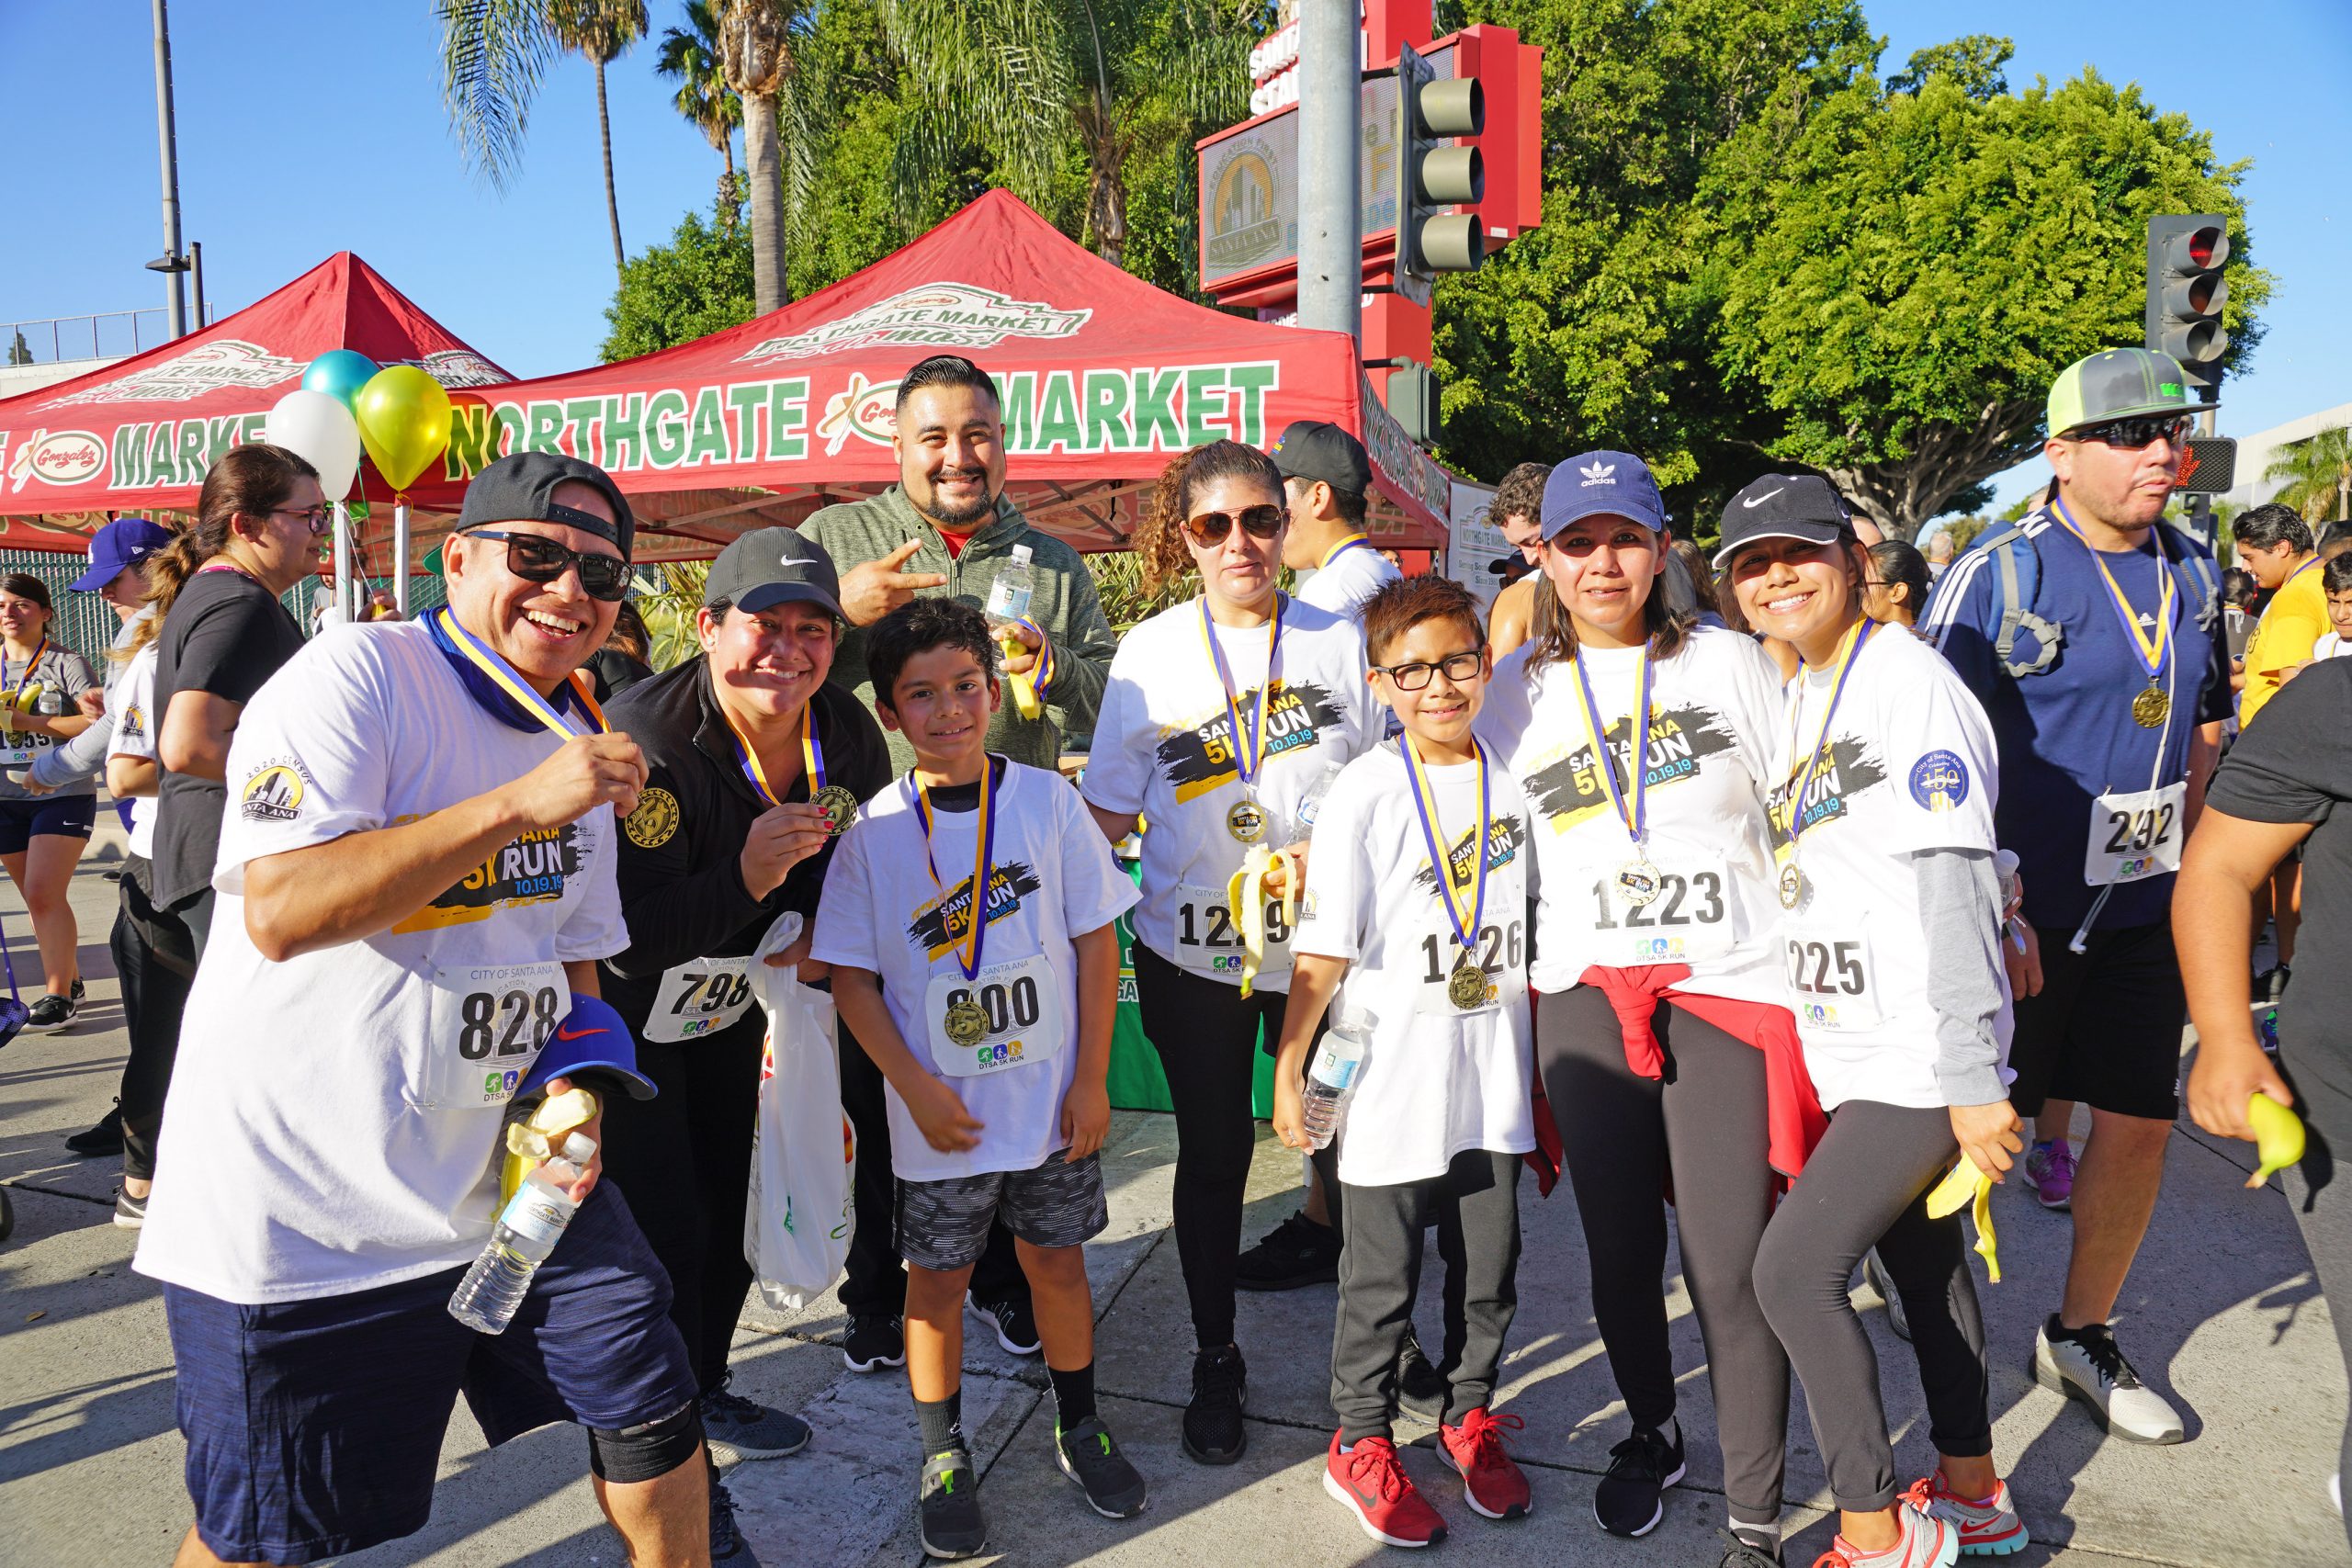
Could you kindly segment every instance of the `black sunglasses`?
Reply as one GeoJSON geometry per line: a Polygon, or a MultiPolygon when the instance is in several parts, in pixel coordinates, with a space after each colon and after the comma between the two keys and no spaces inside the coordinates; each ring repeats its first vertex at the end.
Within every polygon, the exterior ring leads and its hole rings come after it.
{"type": "Polygon", "coordinates": [[[2142,449],[2162,440],[2178,447],[2194,423],[2189,415],[2145,416],[2118,420],[2075,432],[2075,439],[2098,442],[2114,448],[2142,449]]]}
{"type": "Polygon", "coordinates": [[[1286,508],[1272,504],[1261,504],[1241,509],[1238,513],[1210,512],[1187,519],[1183,528],[1195,544],[1204,548],[1215,548],[1225,542],[1237,522],[1250,537],[1262,540],[1275,538],[1288,519],[1286,508]]]}
{"type": "Polygon", "coordinates": [[[1438,662],[1411,662],[1390,666],[1372,666],[1372,672],[1385,675],[1400,691],[1419,691],[1429,685],[1434,672],[1442,671],[1448,680],[1460,683],[1475,678],[1484,667],[1484,651],[1464,651],[1450,655],[1438,662]]]}
{"type": "Polygon", "coordinates": [[[544,536],[475,528],[464,536],[504,542],[507,547],[505,566],[510,572],[526,581],[545,585],[558,581],[568,571],[577,569],[583,590],[598,602],[617,603],[624,599],[630,582],[629,564],[618,555],[577,552],[544,536]]]}

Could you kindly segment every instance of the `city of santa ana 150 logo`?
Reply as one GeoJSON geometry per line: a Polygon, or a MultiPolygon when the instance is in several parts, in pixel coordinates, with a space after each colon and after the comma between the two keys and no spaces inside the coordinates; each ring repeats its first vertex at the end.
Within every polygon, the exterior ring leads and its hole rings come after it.
{"type": "Polygon", "coordinates": [[[1915,764],[1909,775],[1909,789],[1917,806],[1938,813],[1955,809],[1967,799],[1970,789],[1969,773],[1964,761],[1950,750],[1935,750],[1922,755],[1915,764]]]}
{"type": "Polygon", "coordinates": [[[109,456],[102,437],[91,432],[36,430],[17,450],[8,470],[12,491],[21,491],[28,479],[37,478],[49,484],[68,485],[93,479],[104,471],[109,456]]]}
{"type": "Polygon", "coordinates": [[[48,408],[119,401],[175,401],[227,389],[256,389],[273,387],[301,375],[304,363],[275,354],[261,345],[239,339],[223,339],[205,344],[134,372],[47,401],[39,406],[48,408]]]}
{"type": "Polygon", "coordinates": [[[294,769],[282,763],[264,767],[250,777],[242,794],[241,810],[247,821],[286,821],[297,817],[304,793],[303,780],[294,769]]]}
{"type": "Polygon", "coordinates": [[[906,290],[805,332],[766,339],[738,357],[743,362],[799,358],[872,346],[899,345],[950,350],[994,348],[1009,337],[1069,338],[1091,318],[1091,309],[1059,310],[1043,302],[1016,300],[1000,292],[957,282],[943,282],[906,290]]]}

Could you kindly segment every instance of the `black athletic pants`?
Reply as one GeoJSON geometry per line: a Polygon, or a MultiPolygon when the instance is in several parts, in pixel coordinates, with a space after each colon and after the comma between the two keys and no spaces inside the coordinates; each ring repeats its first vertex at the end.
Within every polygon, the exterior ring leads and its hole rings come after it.
{"type": "Polygon", "coordinates": [[[1670,1174],[1682,1266],[1704,1342],[1731,1509],[1743,1523],[1777,1520],[1781,1502],[1789,1385],[1789,1363],[1756,1298],[1756,1252],[1773,1210],[1774,1179],[1769,1164],[1764,1053],[1688,1013],[1661,1003],[1652,1020],[1665,1059],[1661,1079],[1641,1078],[1628,1066],[1620,1022],[1604,992],[1581,985],[1537,1001],[1537,1058],[1585,1231],[1596,1323],[1634,1424],[1663,1430],[1675,1416],[1676,1391],[1662,1282],[1668,1238],[1663,1200],[1670,1174]]]}
{"type": "Polygon", "coordinates": [[[133,1179],[153,1180],[155,1171],[155,1149],[175,1060],[181,1021],[194,974],[193,937],[174,916],[155,909],[142,885],[148,877],[148,862],[134,856],[127,862],[119,882],[119,906],[108,942],[119,982],[130,1046],[119,1088],[124,1141],[124,1175],[133,1179]]]}
{"type": "Polygon", "coordinates": [[[1755,1267],[1758,1299],[1805,1389],[1808,1410],[1837,1506],[1849,1512],[1873,1512],[1892,1505],[1899,1491],[1871,1345],[1849,1300],[1849,1279],[1873,1245],[1904,1304],[1930,1419],[1930,1437],[1939,1454],[1977,1458],[1992,1451],[1984,1333],[1959,1213],[1930,1221],[1924,1199],[1959,1156],[1947,1111],[1849,1100],[1833,1111],[1828,1131],[1768,1225],[1755,1267]]]}
{"type": "MultiPolygon", "coordinates": [[[[887,1081],[844,1023],[839,1030],[839,1059],[842,1102],[855,1132],[856,1148],[853,1179],[855,1221],[840,1294],[843,1310],[852,1315],[901,1316],[905,1311],[906,1282],[895,1235],[896,1197],[886,1104],[887,1081]]],[[[1031,1287],[1020,1266],[1012,1233],[1000,1214],[990,1230],[987,1247],[975,1268],[967,1290],[976,1302],[1031,1302],[1031,1287]]]]}
{"type": "Polygon", "coordinates": [[[1397,1367],[1419,1285],[1426,1226],[1437,1220],[1443,1279],[1444,1348],[1437,1369],[1451,1389],[1443,1421],[1458,1427],[1469,1411],[1489,1404],[1504,1341],[1516,1312],[1516,1271],[1521,1247],[1515,1190],[1522,1161],[1517,1155],[1472,1149],[1454,1156],[1443,1176],[1382,1187],[1347,1186],[1332,1363],[1332,1397],[1343,1443],[1392,1435],[1397,1367]]]}
{"type": "MultiPolygon", "coordinates": [[[[2324,1294],[2330,1303],[2339,1345],[2348,1371],[2352,1371],[2352,1172],[2341,1161],[2352,1157],[2352,1064],[2340,1048],[2298,1043],[2290,1034],[2282,1041],[2278,1061],[2307,1128],[2305,1159],[2282,1172],[2283,1184],[2324,1294]]],[[[2352,1420],[2348,1420],[2341,1441],[2339,1474],[2352,1474],[2352,1420]]],[[[2346,1517],[2346,1536],[2352,1541],[2352,1517],[2346,1517]]]]}
{"type": "MultiPolygon", "coordinates": [[[[1235,1343],[1235,1280],[1245,1194],[1257,1134],[1251,1102],[1261,1026],[1270,1043],[1279,1036],[1287,996],[1262,989],[1244,999],[1237,986],[1186,973],[1138,942],[1132,948],[1142,1026],[1162,1061],[1179,1139],[1171,1219],[1199,1348],[1211,1348],[1235,1343]]],[[[1341,1210],[1335,1145],[1314,1156],[1337,1223],[1341,1210]]]]}

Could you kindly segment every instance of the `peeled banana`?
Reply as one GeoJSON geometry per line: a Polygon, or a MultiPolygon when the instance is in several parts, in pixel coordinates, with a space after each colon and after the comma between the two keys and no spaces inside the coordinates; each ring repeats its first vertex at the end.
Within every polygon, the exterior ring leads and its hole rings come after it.
{"type": "Polygon", "coordinates": [[[2274,1172],[2301,1161],[2305,1151],[2305,1130],[2296,1113],[2258,1090],[2251,1096],[2247,1119],[2256,1137],[2259,1167],[2245,1185],[2250,1189],[2263,1186],[2274,1172]]]}
{"type": "Polygon", "coordinates": [[[1942,1218],[1973,1202],[1974,1225],[1978,1235],[1973,1248],[1985,1260],[1991,1283],[1999,1283],[2001,1277],[1991,1203],[1994,1179],[1981,1170],[1965,1154],[1928,1196],[1926,1206],[1930,1218],[1942,1218]]]}
{"type": "Polygon", "coordinates": [[[505,1123],[505,1151],[501,1168],[501,1203],[511,1198],[535,1168],[556,1155],[571,1131],[596,1118],[602,1107],[592,1090],[576,1087],[545,1100],[527,1116],[505,1123]]]}
{"type": "MultiPolygon", "coordinates": [[[[1036,689],[1034,668],[1030,672],[1018,673],[1005,672],[1003,679],[1012,694],[1017,710],[1023,718],[1035,720],[1042,715],[1043,705],[1036,689]]],[[[1008,629],[998,636],[999,646],[1007,660],[1026,651],[1018,637],[1008,629]]]]}
{"type": "Polygon", "coordinates": [[[1244,960],[1239,990],[1242,998],[1250,998],[1263,963],[1266,936],[1267,876],[1279,865],[1285,879],[1279,897],[1285,927],[1295,928],[1304,871],[1304,858],[1292,849],[1272,849],[1261,844],[1250,847],[1241,869],[1228,881],[1227,907],[1244,946],[1244,960]]]}

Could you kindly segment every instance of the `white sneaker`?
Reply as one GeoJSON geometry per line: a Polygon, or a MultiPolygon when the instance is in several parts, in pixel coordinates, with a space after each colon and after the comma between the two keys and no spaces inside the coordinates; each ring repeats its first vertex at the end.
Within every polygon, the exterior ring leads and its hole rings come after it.
{"type": "Polygon", "coordinates": [[[2048,1329],[2058,1321],[2053,1315],[2038,1332],[2034,1366],[2035,1380],[2043,1386],[2085,1403],[2109,1432],[2131,1441],[2159,1445],[2178,1443],[2185,1438],[2185,1424],[2179,1413],[2164,1398],[2144,1387],[2116,1343],[2111,1329],[2102,1324],[2079,1331],[2081,1337],[2052,1338],[2048,1329]]]}

